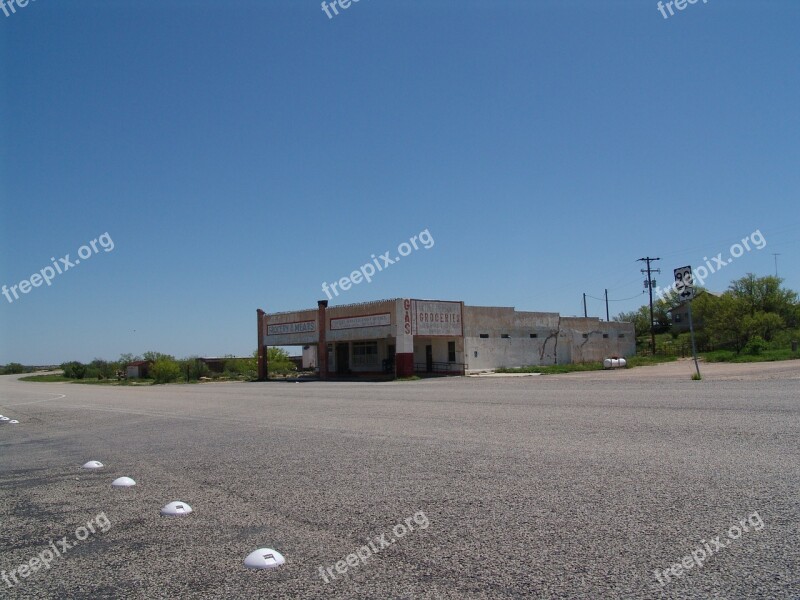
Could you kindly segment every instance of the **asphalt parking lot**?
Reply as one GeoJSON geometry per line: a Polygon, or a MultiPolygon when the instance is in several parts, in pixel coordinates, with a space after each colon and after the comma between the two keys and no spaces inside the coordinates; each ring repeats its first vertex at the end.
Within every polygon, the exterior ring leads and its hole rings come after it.
{"type": "Polygon", "coordinates": [[[563,376],[446,379],[379,383],[245,383],[123,387],[18,382],[15,376],[0,377],[0,413],[21,422],[0,427],[0,569],[7,574],[66,536],[73,544],[45,568],[0,583],[0,597],[23,598],[800,598],[800,360],[766,370],[751,366],[693,382],[674,366],[563,376]],[[280,551],[288,562],[277,570],[249,571],[242,562],[251,551],[265,546],[280,551]],[[175,499],[189,504],[195,512],[183,517],[161,517],[158,509],[175,499]],[[137,480],[134,488],[112,489],[110,481],[124,475],[137,480]],[[369,557],[346,564],[347,556],[372,543],[369,557]],[[91,458],[102,461],[106,468],[90,472],[79,467],[91,458]],[[91,521],[97,526],[82,541],[75,538],[91,521]],[[697,559],[671,571],[694,552],[697,559]]]}

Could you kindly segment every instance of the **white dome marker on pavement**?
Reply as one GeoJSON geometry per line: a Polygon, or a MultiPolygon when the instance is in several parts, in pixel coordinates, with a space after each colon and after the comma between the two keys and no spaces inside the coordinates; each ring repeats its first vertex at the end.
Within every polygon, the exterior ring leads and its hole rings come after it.
{"type": "Polygon", "coordinates": [[[9,420],[8,423],[11,424],[17,424],[20,422],[17,420],[9,420]]]}
{"type": "Polygon", "coordinates": [[[274,569],[279,567],[286,562],[282,554],[270,548],[261,548],[252,552],[244,559],[244,563],[247,568],[254,569],[274,569]]]}
{"type": "Polygon", "coordinates": [[[131,487],[136,485],[136,482],[132,478],[128,477],[119,477],[111,483],[112,487],[131,487]]]}
{"type": "Polygon", "coordinates": [[[161,510],[161,515],[168,516],[179,516],[188,514],[192,512],[192,509],[187,503],[178,501],[174,501],[164,506],[161,510]]]}
{"type": "Polygon", "coordinates": [[[91,470],[103,468],[105,466],[99,461],[95,460],[91,460],[82,465],[82,468],[91,470]]]}
{"type": "Polygon", "coordinates": [[[0,421],[6,422],[10,420],[10,417],[0,416],[0,421]]]}

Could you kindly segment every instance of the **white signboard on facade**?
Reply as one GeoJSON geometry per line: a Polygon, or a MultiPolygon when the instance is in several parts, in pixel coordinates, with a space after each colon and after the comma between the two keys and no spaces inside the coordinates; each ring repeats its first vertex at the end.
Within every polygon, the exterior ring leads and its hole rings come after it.
{"type": "Polygon", "coordinates": [[[679,295],[681,301],[694,299],[695,291],[693,283],[692,266],[679,267],[681,268],[674,269],[675,285],[675,289],[679,295]]]}
{"type": "Polygon", "coordinates": [[[267,329],[267,335],[277,335],[294,334],[312,332],[316,331],[316,321],[310,321],[296,322],[290,323],[268,324],[267,329]]]}
{"type": "Polygon", "coordinates": [[[330,321],[330,330],[337,330],[370,327],[387,326],[391,324],[391,313],[381,313],[383,314],[338,318],[332,318],[330,321]]]}
{"type": "Polygon", "coordinates": [[[411,320],[411,330],[412,335],[429,336],[450,336],[455,337],[463,335],[462,318],[462,306],[460,302],[412,300],[410,304],[411,320]]]}

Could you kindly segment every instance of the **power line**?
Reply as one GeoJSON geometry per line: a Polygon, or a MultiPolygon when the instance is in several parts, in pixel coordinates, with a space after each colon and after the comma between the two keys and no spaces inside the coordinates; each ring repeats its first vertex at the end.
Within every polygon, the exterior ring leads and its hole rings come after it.
{"type": "MultiPolygon", "coordinates": [[[[607,299],[609,303],[610,302],[619,302],[628,301],[638,297],[645,293],[643,290],[642,292],[634,296],[628,298],[620,299],[607,299]]],[[[606,301],[605,298],[599,298],[586,294],[587,297],[595,300],[602,301],[606,301]]]]}
{"type": "MultiPolygon", "coordinates": [[[[713,241],[709,241],[700,246],[696,246],[672,252],[663,256],[666,258],[670,258],[692,252],[703,250],[707,251],[708,247],[732,243],[735,244],[742,240],[731,240],[731,238],[724,239],[713,241]]],[[[800,226],[800,222],[796,224],[792,224],[778,228],[768,230],[771,241],[776,235],[795,231],[800,226]]],[[[770,241],[770,246],[776,245],[774,242],[770,241]]]]}
{"type": "Polygon", "coordinates": [[[610,290],[617,290],[622,288],[627,287],[635,282],[640,281],[639,277],[637,277],[632,279],[628,279],[623,283],[619,285],[615,285],[611,287],[607,288],[610,290]]]}

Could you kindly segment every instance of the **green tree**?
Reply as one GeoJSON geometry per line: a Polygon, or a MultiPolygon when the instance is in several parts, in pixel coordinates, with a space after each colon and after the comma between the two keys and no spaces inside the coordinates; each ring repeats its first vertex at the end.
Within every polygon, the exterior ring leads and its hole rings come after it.
{"type": "Polygon", "coordinates": [[[617,315],[613,320],[620,322],[628,322],[633,323],[635,330],[635,335],[638,337],[649,333],[649,307],[643,306],[635,311],[623,312],[617,315]]]}
{"type": "Polygon", "coordinates": [[[188,380],[192,381],[196,381],[203,377],[207,376],[209,372],[207,365],[196,356],[191,356],[179,361],[181,377],[186,378],[188,373],[188,380]]]}
{"type": "Polygon", "coordinates": [[[115,363],[112,363],[105,360],[96,358],[90,363],[89,367],[96,372],[97,376],[100,378],[110,379],[114,377],[116,372],[117,367],[115,363]]]}
{"type": "MultiPolygon", "coordinates": [[[[650,334],[650,313],[649,304],[641,306],[637,311],[623,312],[616,316],[614,320],[620,322],[629,322],[633,323],[637,337],[648,335],[650,334]]],[[[653,315],[653,320],[655,333],[663,333],[667,331],[672,323],[669,314],[671,306],[666,300],[654,300],[653,315]]]]}
{"type": "Polygon", "coordinates": [[[771,276],[759,278],[749,274],[731,283],[727,291],[717,298],[707,294],[695,300],[694,307],[704,325],[705,333],[714,345],[731,345],[738,353],[744,349],[762,351],[763,343],[770,343],[778,333],[798,326],[798,297],[795,291],[781,288],[781,279],[771,276]]]}
{"type": "Polygon", "coordinates": [[[267,359],[268,361],[268,369],[269,373],[286,373],[296,371],[296,366],[289,358],[289,354],[283,349],[276,347],[268,347],[267,359]]]}
{"type": "Polygon", "coordinates": [[[249,378],[255,378],[257,373],[257,360],[254,358],[242,358],[226,357],[224,364],[224,372],[231,376],[243,376],[249,378]]]}
{"type": "Polygon", "coordinates": [[[759,312],[777,314],[784,322],[784,326],[793,328],[798,326],[798,296],[796,292],[785,288],[781,288],[782,278],[771,276],[759,278],[749,272],[747,275],[733,282],[730,286],[729,291],[733,296],[741,301],[751,316],[755,316],[759,312]]]}
{"type": "Polygon", "coordinates": [[[18,363],[10,363],[4,367],[0,367],[0,374],[19,374],[25,372],[25,368],[22,364],[18,363]]]}
{"type": "Polygon", "coordinates": [[[155,362],[159,360],[166,359],[174,361],[175,360],[174,356],[154,351],[148,351],[143,354],[143,360],[155,362]]]}
{"type": "Polygon", "coordinates": [[[86,376],[87,370],[87,366],[78,361],[71,361],[61,365],[65,378],[82,379],[86,376]]]}
{"type": "Polygon", "coordinates": [[[181,374],[181,369],[179,363],[172,358],[165,355],[160,355],[162,356],[153,362],[149,369],[149,373],[156,384],[161,384],[173,382],[180,378],[181,374]]]}

